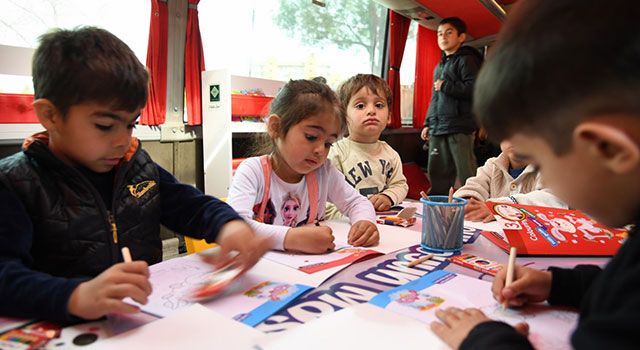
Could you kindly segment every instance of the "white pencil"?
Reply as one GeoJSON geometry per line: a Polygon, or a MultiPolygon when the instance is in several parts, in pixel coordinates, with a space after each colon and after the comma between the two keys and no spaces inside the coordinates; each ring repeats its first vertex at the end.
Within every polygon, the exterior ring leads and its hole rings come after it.
{"type": "MultiPolygon", "coordinates": [[[[505,284],[505,288],[509,286],[513,281],[514,275],[515,261],[517,253],[517,251],[516,247],[511,247],[510,250],[509,258],[507,268],[505,284]]],[[[506,299],[503,303],[503,307],[505,310],[508,306],[508,302],[506,299]]]]}
{"type": "Polygon", "coordinates": [[[122,255],[125,263],[129,263],[132,262],[132,258],[129,250],[128,247],[123,247],[121,250],[122,255]]]}

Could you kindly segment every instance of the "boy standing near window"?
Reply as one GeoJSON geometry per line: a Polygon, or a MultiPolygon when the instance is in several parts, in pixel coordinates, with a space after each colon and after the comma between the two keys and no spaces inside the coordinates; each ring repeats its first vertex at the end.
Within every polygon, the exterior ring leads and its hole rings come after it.
{"type": "Polygon", "coordinates": [[[436,67],[434,72],[433,93],[425,121],[424,128],[421,133],[421,139],[429,141],[428,156],[428,174],[432,184],[430,194],[441,195],[447,195],[450,187],[455,184],[456,176],[463,185],[466,179],[474,175],[476,170],[476,163],[473,151],[474,143],[473,134],[477,127],[472,117],[471,106],[473,86],[483,59],[481,54],[472,47],[462,45],[466,39],[466,25],[462,20],[456,17],[450,17],[442,20],[438,27],[438,45],[442,52],[441,61],[436,67]]]}

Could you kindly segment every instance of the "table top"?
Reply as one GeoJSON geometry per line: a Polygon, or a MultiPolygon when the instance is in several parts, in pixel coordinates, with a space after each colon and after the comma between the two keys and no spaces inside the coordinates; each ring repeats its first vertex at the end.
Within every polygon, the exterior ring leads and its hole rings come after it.
{"type": "MultiPolygon", "coordinates": [[[[411,268],[407,267],[407,263],[429,253],[420,246],[421,222],[419,218],[415,225],[407,228],[402,228],[385,225],[378,225],[381,237],[381,250],[386,253],[363,261],[359,261],[324,274],[315,287],[255,327],[256,330],[267,333],[283,331],[317,318],[326,316],[344,308],[366,302],[379,293],[419,278],[435,270],[443,270],[485,280],[493,280],[491,275],[451,263],[446,259],[454,253],[435,254],[433,258],[411,268]],[[387,244],[386,240],[405,245],[398,250],[387,244]],[[398,243],[398,235],[407,235],[402,237],[398,243]]],[[[107,338],[155,321],[156,317],[143,313],[131,315],[111,315],[105,320],[87,323],[62,329],[62,338],[50,341],[46,348],[65,349],[75,348],[73,344],[74,336],[88,332],[98,333],[100,339],[107,338]]],[[[480,234],[480,230],[500,230],[497,222],[486,224],[465,222],[466,240],[462,252],[506,264],[509,255],[480,234]]],[[[604,265],[610,259],[599,257],[518,257],[518,264],[540,269],[545,269],[550,266],[572,267],[578,264],[589,264],[604,265]]]]}

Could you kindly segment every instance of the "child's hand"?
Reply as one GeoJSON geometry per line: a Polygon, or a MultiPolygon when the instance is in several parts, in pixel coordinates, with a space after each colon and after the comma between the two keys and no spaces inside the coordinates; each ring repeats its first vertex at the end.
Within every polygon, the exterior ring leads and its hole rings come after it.
{"type": "Polygon", "coordinates": [[[490,210],[486,205],[484,201],[481,201],[474,198],[469,198],[468,203],[465,207],[465,212],[464,219],[467,220],[474,221],[489,222],[495,220],[494,216],[490,210]]]}
{"type": "Polygon", "coordinates": [[[245,271],[253,267],[266,252],[271,249],[273,243],[269,237],[260,237],[256,236],[250,226],[245,222],[241,220],[232,220],[223,225],[218,235],[217,241],[221,249],[220,253],[216,255],[214,264],[223,264],[230,259],[229,254],[232,251],[237,251],[238,255],[232,259],[239,259],[243,265],[245,271]]]}
{"type": "Polygon", "coordinates": [[[550,271],[542,271],[517,265],[514,268],[514,280],[508,287],[504,288],[506,276],[506,267],[502,269],[495,277],[492,287],[493,296],[500,304],[507,300],[508,305],[513,306],[521,306],[527,303],[537,302],[541,302],[548,299],[551,288],[552,276],[550,271]]]}
{"type": "Polygon", "coordinates": [[[387,196],[383,194],[375,194],[370,197],[369,200],[373,205],[375,210],[378,211],[386,211],[390,209],[392,205],[392,203],[391,199],[387,196]]]}
{"type": "Polygon", "coordinates": [[[99,318],[109,313],[134,313],[139,311],[138,307],[125,303],[121,300],[128,296],[140,304],[146,304],[152,288],[149,282],[149,271],[147,263],[143,261],[136,261],[132,262],[115,264],[94,278],[77,286],[71,294],[68,304],[68,310],[71,315],[90,320],[99,318]]]}
{"type": "Polygon", "coordinates": [[[352,225],[350,231],[348,235],[348,243],[354,246],[370,246],[378,244],[379,240],[379,233],[375,224],[369,221],[365,220],[360,220],[352,225]]]}
{"type": "Polygon", "coordinates": [[[425,141],[428,141],[429,137],[428,131],[429,129],[428,127],[424,127],[421,132],[421,139],[425,141]]]}
{"type": "Polygon", "coordinates": [[[439,79],[434,82],[434,90],[436,91],[440,91],[441,89],[442,83],[443,85],[444,80],[439,79]]]}
{"type": "Polygon", "coordinates": [[[479,324],[490,320],[483,312],[476,308],[472,308],[463,310],[453,307],[442,310],[437,310],[435,314],[439,318],[441,322],[435,321],[431,323],[431,330],[453,349],[458,349],[462,342],[473,328],[479,324]]]}
{"type": "Polygon", "coordinates": [[[335,248],[334,239],[331,228],[326,226],[322,226],[304,225],[306,226],[297,227],[289,229],[285,237],[284,244],[284,250],[315,254],[321,254],[334,249],[335,248]]]}

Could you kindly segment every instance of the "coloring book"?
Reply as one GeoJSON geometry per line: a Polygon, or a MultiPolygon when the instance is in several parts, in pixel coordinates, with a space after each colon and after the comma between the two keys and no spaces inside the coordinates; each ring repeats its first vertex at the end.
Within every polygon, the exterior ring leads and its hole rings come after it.
{"type": "Polygon", "coordinates": [[[369,257],[382,255],[382,253],[374,250],[361,247],[356,247],[345,244],[337,243],[334,250],[325,254],[308,254],[274,251],[268,252],[264,257],[269,260],[291,267],[310,274],[321,271],[340,266],[346,267],[350,264],[363,259],[368,256],[369,257]]]}
{"type": "Polygon", "coordinates": [[[516,246],[519,255],[551,255],[574,256],[611,256],[615,254],[627,237],[627,232],[620,229],[612,229],[598,223],[581,212],[574,210],[504,203],[495,203],[487,202],[487,205],[495,215],[502,228],[510,246],[516,246]]]}
{"type": "MultiPolygon", "coordinates": [[[[255,266],[226,288],[224,292],[212,299],[200,302],[203,306],[229,318],[234,319],[250,326],[255,326],[291,302],[311,288],[310,286],[294,283],[292,278],[283,275],[273,279],[278,266],[268,261],[261,261],[255,266]]],[[[207,263],[202,261],[197,255],[193,255],[169,260],[150,266],[150,280],[153,290],[146,305],[137,305],[144,311],[155,316],[164,317],[187,306],[194,304],[192,296],[193,290],[205,283],[213,268],[207,263]]]]}
{"type": "Polygon", "coordinates": [[[577,324],[578,316],[576,312],[555,307],[551,307],[546,304],[531,304],[526,307],[517,309],[504,309],[492,296],[490,282],[485,281],[463,275],[458,275],[443,270],[439,270],[430,273],[416,280],[381,293],[371,299],[369,303],[390,311],[413,318],[428,325],[432,322],[438,320],[435,314],[435,310],[456,307],[463,309],[472,307],[480,309],[491,319],[502,321],[512,325],[522,322],[527,322],[530,327],[529,339],[536,349],[570,349],[570,335],[577,324]]]}

